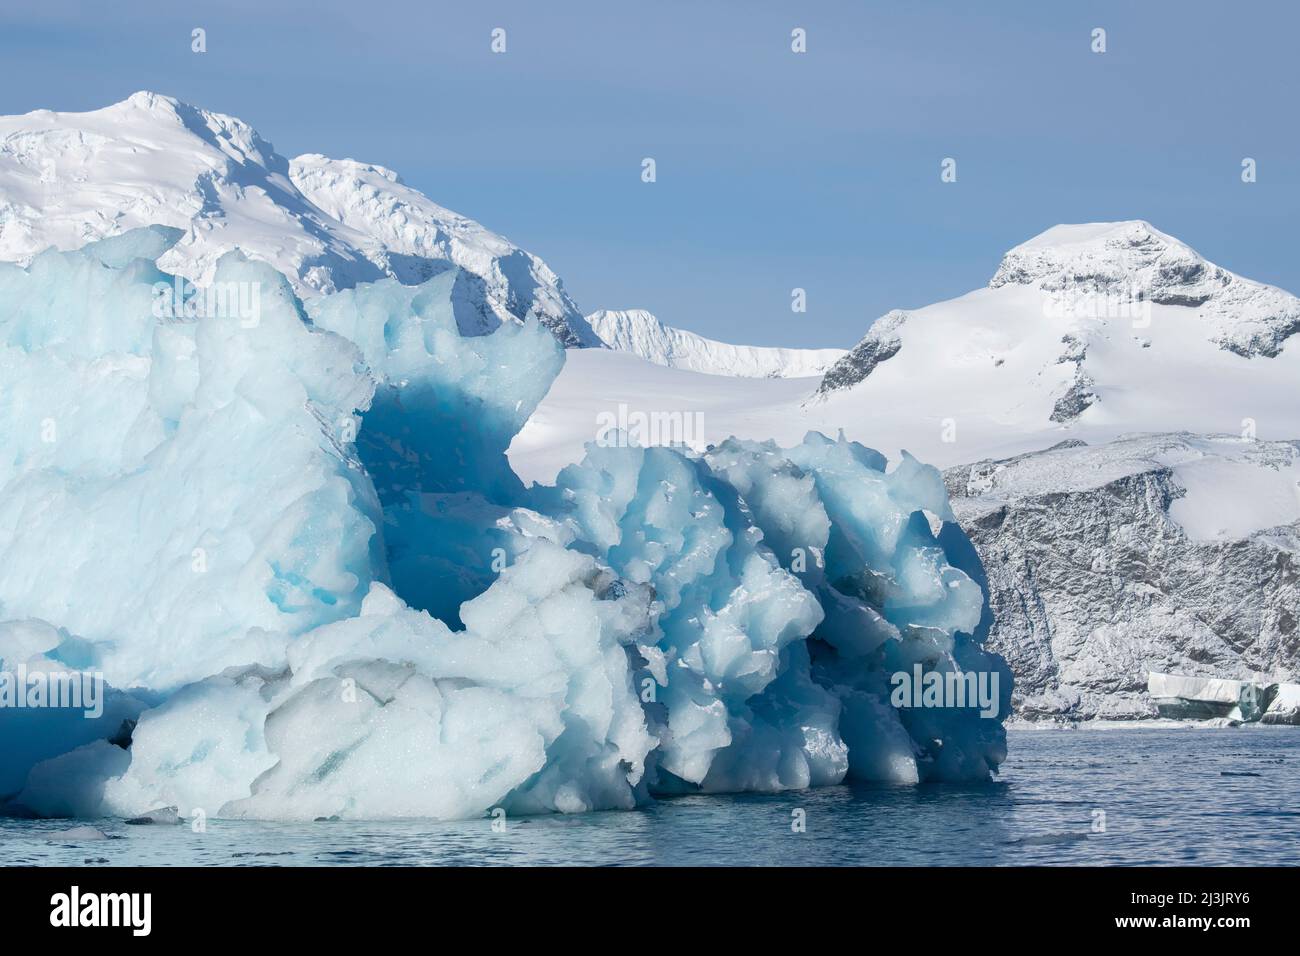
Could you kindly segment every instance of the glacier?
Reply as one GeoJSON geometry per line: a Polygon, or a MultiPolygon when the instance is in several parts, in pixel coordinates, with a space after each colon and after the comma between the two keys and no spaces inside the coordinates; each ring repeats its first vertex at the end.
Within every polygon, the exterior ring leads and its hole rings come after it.
{"type": "Polygon", "coordinates": [[[987,780],[1004,758],[1012,678],[1003,659],[982,647],[992,621],[981,562],[952,514],[941,473],[905,454],[894,468],[868,447],[812,432],[794,446],[731,438],[702,451],[593,442],[549,484],[524,485],[506,452],[565,364],[565,348],[538,318],[466,329],[462,271],[452,267],[416,285],[385,278],[305,301],[275,268],[231,251],[216,261],[209,286],[196,290],[159,269],[182,230],[152,225],[69,251],[46,250],[24,265],[0,266],[0,671],[91,672],[105,681],[103,712],[93,721],[60,709],[0,709],[0,807],[43,815],[139,817],[172,806],[181,814],[272,819],[469,818],[500,808],[512,814],[633,808],[666,793],[793,790],[857,779],[907,783],[987,780]],[[1001,689],[994,718],[963,707],[894,708],[889,675],[919,666],[927,673],[994,673],[1001,689]]]}

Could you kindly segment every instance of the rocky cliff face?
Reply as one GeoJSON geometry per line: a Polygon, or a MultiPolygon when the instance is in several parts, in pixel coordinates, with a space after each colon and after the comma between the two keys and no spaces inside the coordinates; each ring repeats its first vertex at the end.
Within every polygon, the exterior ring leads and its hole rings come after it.
{"type": "Polygon", "coordinates": [[[1073,441],[1042,452],[948,469],[944,474],[956,515],[984,561],[995,622],[988,646],[1008,659],[1016,678],[1014,706],[1027,719],[1137,718],[1156,715],[1146,692],[1148,672],[1293,681],[1300,669],[1300,444],[1178,435],[1135,436],[1093,448],[1073,441]]]}
{"type": "Polygon", "coordinates": [[[893,310],[878,320],[859,343],[827,370],[817,390],[817,395],[822,396],[840,390],[851,388],[863,381],[883,362],[891,358],[901,350],[902,342],[899,331],[907,320],[907,312],[900,310],[893,310]]]}

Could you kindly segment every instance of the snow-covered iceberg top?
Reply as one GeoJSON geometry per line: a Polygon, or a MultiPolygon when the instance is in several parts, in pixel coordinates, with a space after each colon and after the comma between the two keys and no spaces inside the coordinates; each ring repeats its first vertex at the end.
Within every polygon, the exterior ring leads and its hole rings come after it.
{"type": "Polygon", "coordinates": [[[208,288],[193,290],[155,266],[180,233],[153,227],[0,272],[0,673],[23,676],[24,706],[0,706],[0,796],[42,814],[138,816],[157,809],[282,819],[476,816],[498,806],[514,813],[632,807],[664,792],[803,789],[854,777],[902,782],[985,779],[1001,762],[1012,681],[1003,661],[980,647],[990,622],[978,558],[953,520],[940,474],[906,455],[893,470],[870,448],[812,433],[795,447],[732,439],[704,452],[595,443],[550,486],[523,486],[504,452],[565,361],[560,343],[533,320],[466,335],[456,311],[456,269],[414,286],[387,279],[302,304],[276,270],[233,253],[220,260],[208,288]],[[30,687],[74,671],[102,682],[97,715],[34,705],[30,687]],[[952,700],[944,691],[968,686],[983,699],[952,700]]]}

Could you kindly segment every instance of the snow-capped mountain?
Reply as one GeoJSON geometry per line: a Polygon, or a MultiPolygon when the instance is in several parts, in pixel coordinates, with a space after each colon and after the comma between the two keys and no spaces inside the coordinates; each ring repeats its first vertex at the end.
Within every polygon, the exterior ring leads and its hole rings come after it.
{"type": "Polygon", "coordinates": [[[1246,357],[1278,355],[1288,337],[1300,331],[1300,300],[1290,293],[1242,278],[1204,259],[1191,248],[1142,221],[1056,226],[1008,252],[989,286],[1030,285],[1060,297],[1065,304],[1111,301],[1121,306],[1134,296],[1158,305],[1191,307],[1217,346],[1246,357]]]}
{"type": "MultiPolygon", "coordinates": [[[[992,367],[1002,369],[1012,351],[1039,380],[1058,386],[1062,377],[1023,360],[1027,357],[1066,367],[1065,390],[1058,390],[1050,418],[1063,423],[1076,419],[1109,388],[1097,376],[1110,377],[1106,356],[1088,361],[1089,348],[1152,347],[1154,338],[1146,333],[1157,316],[1194,332],[1212,345],[1245,358],[1279,356],[1288,337],[1300,331],[1300,299],[1282,290],[1245,279],[1204,259],[1188,246],[1142,221],[1055,226],[1007,252],[986,291],[911,313],[896,310],[878,320],[855,348],[827,373],[818,391],[823,396],[863,383],[881,363],[897,356],[910,341],[913,353],[931,353],[936,340],[955,341],[941,356],[950,363],[984,372],[992,385],[1006,386],[1007,373],[992,374],[980,359],[986,357],[992,367]],[[1013,339],[978,313],[1000,309],[1030,321],[1016,324],[1013,339]],[[1025,289],[1040,294],[1037,301],[1015,295],[1025,289]]],[[[1190,364],[1197,361],[1189,342],[1177,360],[1190,364]]],[[[1117,380],[1111,390],[1125,390],[1131,383],[1117,380]]],[[[1148,364],[1155,368],[1169,363],[1153,357],[1148,364]]]]}
{"type": "Polygon", "coordinates": [[[235,247],[283,272],[305,299],[389,275],[411,284],[458,265],[465,274],[456,298],[457,318],[464,332],[487,331],[504,321],[535,317],[569,346],[600,345],[554,272],[544,262],[475,222],[435,204],[382,167],[310,154],[288,161],[247,124],[235,118],[198,109],[170,97],[142,91],[117,104],[87,113],[36,112],[0,118],[0,258],[24,263],[49,246],[67,250],[140,226],[156,224],[182,228],[186,235],[159,261],[160,268],[200,283],[210,282],[218,257],[235,247]]]}
{"type": "Polygon", "coordinates": [[[1281,290],[1245,279],[1205,260],[1184,244],[1139,221],[1054,227],[1007,253],[988,287],[951,301],[908,312],[892,312],[874,325],[862,342],[826,374],[817,399],[832,401],[846,393],[883,400],[917,380],[943,384],[926,392],[944,406],[928,402],[936,418],[981,418],[1033,431],[1045,424],[1117,425],[1123,430],[1151,427],[1205,427],[1204,413],[1232,401],[1242,417],[1257,419],[1294,404],[1295,354],[1279,362],[1289,337],[1300,330],[1300,299],[1281,290]],[[1211,394],[1203,386],[1208,375],[1216,382],[1211,394]]]}
{"type": "Polygon", "coordinates": [[[653,314],[643,310],[601,310],[586,316],[588,323],[604,343],[611,348],[631,353],[657,365],[708,374],[753,378],[801,378],[821,376],[846,353],[841,349],[800,349],[736,345],[720,342],[661,323],[653,314]]]}
{"type": "Polygon", "coordinates": [[[809,430],[838,431],[896,458],[903,448],[940,467],[1042,449],[1073,437],[1096,445],[1133,431],[1243,434],[1286,441],[1300,436],[1300,347],[1294,337],[1300,302],[1287,292],[1228,273],[1142,221],[1054,228],[1007,253],[989,286],[935,305],[889,313],[874,324],[861,342],[833,365],[814,389],[801,380],[718,380],[607,351],[574,355],[512,450],[525,472],[546,480],[593,436],[594,416],[623,404],[633,409],[698,411],[702,418],[701,441],[714,444],[732,434],[795,443],[809,430]]]}
{"type": "Polygon", "coordinates": [[[1300,444],[1174,434],[1131,436],[1095,448],[1073,440],[1039,453],[955,467],[944,472],[955,515],[982,558],[995,619],[988,645],[1007,658],[1016,676],[1015,705],[1022,717],[1072,719],[1155,716],[1147,691],[1148,672],[1272,681],[1295,680],[1300,665],[1300,444]]]}

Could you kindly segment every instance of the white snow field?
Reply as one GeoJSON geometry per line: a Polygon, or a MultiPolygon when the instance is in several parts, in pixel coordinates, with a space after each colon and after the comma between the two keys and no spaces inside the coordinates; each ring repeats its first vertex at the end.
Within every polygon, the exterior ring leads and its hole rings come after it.
{"type": "Polygon", "coordinates": [[[657,365],[709,374],[754,378],[793,378],[821,376],[847,353],[842,349],[799,349],[737,345],[719,342],[684,330],[664,325],[652,314],[643,310],[600,310],[585,317],[593,330],[609,348],[629,352],[657,365]]]}
{"type": "Polygon", "coordinates": [[[1287,440],[1300,437],[1300,348],[1291,336],[1300,328],[1300,300],[1283,291],[1227,273],[1143,221],[1056,227],[1008,253],[988,287],[923,308],[890,313],[822,379],[732,379],[677,370],[606,350],[575,354],[510,450],[513,464],[528,479],[547,480],[595,434],[599,415],[621,405],[646,411],[697,410],[705,445],[733,435],[791,443],[811,428],[868,444],[895,458],[903,448],[941,467],[1046,448],[1068,438],[1099,444],[1131,432],[1198,432],[1287,440]]]}
{"type": "Polygon", "coordinates": [[[456,308],[461,269],[450,268],[415,286],[388,278],[301,302],[274,267],[233,252],[214,264],[211,289],[177,301],[174,279],[156,267],[185,233],[157,225],[0,271],[0,671],[101,673],[109,686],[98,722],[60,708],[0,708],[0,794],[12,804],[47,815],[134,817],[164,811],[277,819],[438,817],[635,807],[657,793],[792,789],[836,783],[848,776],[899,782],[986,779],[1004,757],[1011,682],[1005,663],[979,646],[990,620],[975,553],[953,520],[940,473],[907,456],[887,472],[884,458],[863,446],[814,435],[784,450],[771,443],[728,441],[705,453],[627,446],[615,434],[561,471],[555,485],[524,487],[504,453],[572,351],[532,318],[467,335],[456,308]],[[891,707],[888,675],[911,670],[997,679],[992,718],[969,706],[891,707]]]}

